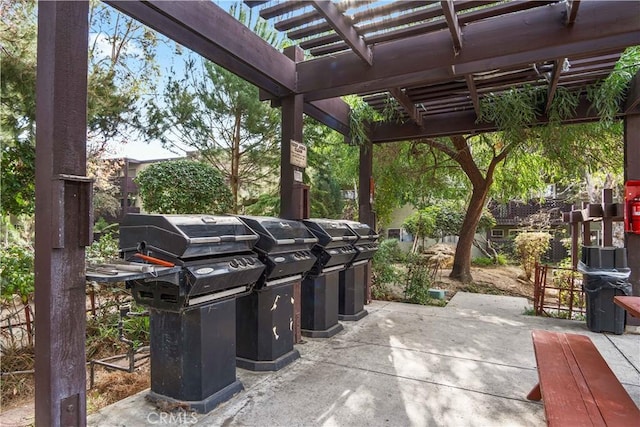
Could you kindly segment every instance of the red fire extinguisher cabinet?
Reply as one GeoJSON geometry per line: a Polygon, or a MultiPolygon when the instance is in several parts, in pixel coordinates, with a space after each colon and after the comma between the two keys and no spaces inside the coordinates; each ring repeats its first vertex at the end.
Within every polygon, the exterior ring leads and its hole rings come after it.
{"type": "Polygon", "coordinates": [[[630,180],[625,183],[625,212],[624,219],[625,231],[631,233],[640,234],[640,180],[630,180]]]}

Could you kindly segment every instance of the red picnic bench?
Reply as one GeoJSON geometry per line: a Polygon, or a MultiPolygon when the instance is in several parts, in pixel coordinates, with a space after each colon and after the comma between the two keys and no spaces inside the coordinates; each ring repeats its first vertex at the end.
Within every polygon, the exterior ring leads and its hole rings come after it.
{"type": "Polygon", "coordinates": [[[640,410],[616,377],[589,338],[583,335],[535,330],[532,335],[539,378],[539,382],[527,396],[528,400],[543,401],[548,426],[618,426],[623,427],[640,426],[640,410]]]}

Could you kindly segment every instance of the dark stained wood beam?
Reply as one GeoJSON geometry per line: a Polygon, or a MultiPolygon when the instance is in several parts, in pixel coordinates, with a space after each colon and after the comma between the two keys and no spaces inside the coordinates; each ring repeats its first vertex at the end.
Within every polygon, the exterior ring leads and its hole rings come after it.
{"type": "Polygon", "coordinates": [[[450,80],[451,66],[455,66],[456,74],[462,76],[472,73],[539,62],[560,57],[583,56],[593,53],[610,52],[616,49],[640,44],[640,2],[609,1],[605,2],[585,2],[581,8],[581,19],[570,29],[561,22],[565,4],[556,3],[504,16],[499,19],[480,21],[465,27],[465,49],[456,56],[451,49],[450,34],[443,32],[424,34],[376,45],[376,60],[373,66],[364,65],[360,57],[350,52],[306,61],[298,64],[298,91],[305,93],[307,100],[335,97],[353,93],[381,91],[387,88],[439,83],[450,80]],[[506,40],[504,34],[510,34],[506,40]]]}
{"type": "MultiPolygon", "coordinates": [[[[305,102],[303,108],[304,113],[312,118],[345,136],[347,140],[350,138],[350,106],[340,98],[329,98],[331,99],[318,100],[310,102],[305,102]]],[[[276,98],[272,95],[260,88],[259,93],[259,99],[262,101],[270,101],[273,108],[280,108],[282,104],[280,98],[276,98]]]]}
{"type": "Polygon", "coordinates": [[[298,9],[306,6],[305,2],[287,1],[289,2],[281,2],[270,7],[265,8],[260,11],[260,16],[264,19],[268,19],[276,17],[298,9]]]}
{"type": "Polygon", "coordinates": [[[277,96],[284,96],[294,91],[296,78],[295,63],[251,31],[213,2],[203,1],[187,2],[149,1],[105,1],[109,5],[170,38],[259,87],[277,96]]]}
{"type": "Polygon", "coordinates": [[[625,104],[624,108],[624,112],[627,114],[635,112],[637,113],[640,112],[640,71],[638,71],[631,81],[625,104]]]}
{"type": "Polygon", "coordinates": [[[252,8],[268,2],[268,0],[245,0],[244,2],[248,7],[252,8]]]}
{"type": "Polygon", "coordinates": [[[470,97],[473,103],[475,113],[477,117],[480,117],[480,105],[479,98],[476,86],[474,80],[473,75],[469,74],[465,76],[466,83],[469,91],[470,97]]]}
{"type": "Polygon", "coordinates": [[[345,136],[347,142],[350,138],[350,121],[349,123],[350,106],[339,98],[331,98],[331,99],[312,101],[314,102],[305,102],[303,108],[304,113],[323,124],[345,136]]]}
{"type": "MultiPolygon", "coordinates": [[[[402,124],[389,122],[372,124],[369,136],[371,143],[384,143],[426,138],[430,138],[454,135],[493,132],[498,129],[495,123],[477,122],[475,111],[466,111],[424,116],[424,128],[410,122],[402,124]]],[[[576,110],[576,115],[564,123],[569,124],[592,122],[600,120],[595,110],[586,99],[582,99],[576,110]]],[[[547,124],[549,120],[548,116],[544,115],[538,118],[537,125],[547,124]]]]}
{"type": "Polygon", "coordinates": [[[418,110],[416,106],[411,100],[408,95],[399,88],[390,88],[389,92],[396,100],[405,111],[413,122],[422,127],[422,116],[418,110]]]}
{"type": "Polygon", "coordinates": [[[342,38],[351,48],[355,54],[370,66],[373,62],[373,53],[365,43],[348,19],[338,8],[333,2],[325,0],[313,0],[313,5],[320,14],[326,19],[329,24],[342,38]]]}
{"type": "Polygon", "coordinates": [[[453,0],[445,0],[440,2],[441,4],[442,10],[453,40],[454,50],[456,54],[461,50],[462,46],[462,36],[458,20],[455,12],[453,0]]]}
{"type": "Polygon", "coordinates": [[[580,0],[566,0],[566,16],[565,25],[569,26],[573,25],[576,19],[580,2],[580,0]]]}
{"type": "Polygon", "coordinates": [[[553,101],[555,95],[562,70],[564,64],[565,58],[555,60],[554,65],[548,87],[547,94],[547,100],[545,109],[545,113],[548,113],[553,101]]]}

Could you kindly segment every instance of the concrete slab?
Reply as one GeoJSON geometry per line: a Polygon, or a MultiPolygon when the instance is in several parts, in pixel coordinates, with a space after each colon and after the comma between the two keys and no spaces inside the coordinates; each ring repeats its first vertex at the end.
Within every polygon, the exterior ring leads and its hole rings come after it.
{"type": "Polygon", "coordinates": [[[207,415],[194,415],[186,413],[168,414],[158,410],[145,401],[144,392],[102,410],[87,419],[90,426],[190,425],[259,426],[312,425],[335,426],[369,425],[378,426],[414,425],[426,426],[545,425],[542,404],[527,401],[525,396],[538,381],[531,339],[531,329],[542,329],[588,334],[636,402],[640,405],[640,336],[627,334],[620,336],[590,333],[582,322],[528,316],[523,314],[528,304],[523,298],[457,293],[447,307],[429,307],[388,302],[375,302],[367,307],[369,315],[357,322],[344,322],[345,330],[330,339],[307,339],[297,347],[302,357],[279,372],[252,372],[239,369],[238,374],[246,389],[207,415]]]}

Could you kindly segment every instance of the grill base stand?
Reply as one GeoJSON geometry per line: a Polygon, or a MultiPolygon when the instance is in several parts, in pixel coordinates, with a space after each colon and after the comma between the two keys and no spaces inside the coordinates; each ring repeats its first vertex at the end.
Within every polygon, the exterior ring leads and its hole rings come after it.
{"type": "Polygon", "coordinates": [[[254,371],[277,371],[300,357],[299,352],[294,347],[293,317],[294,313],[293,295],[294,281],[255,290],[251,294],[236,299],[236,363],[238,367],[254,371]]]}
{"type": "Polygon", "coordinates": [[[300,357],[298,350],[294,349],[289,352],[281,356],[274,360],[268,361],[262,361],[247,359],[241,357],[237,357],[236,360],[237,367],[248,370],[261,372],[264,371],[277,371],[288,365],[300,357]]]}
{"type": "Polygon", "coordinates": [[[209,304],[192,308],[179,312],[162,311],[151,308],[150,313],[151,392],[149,398],[184,404],[201,413],[208,412],[244,388],[236,377],[236,341],[235,337],[236,303],[234,297],[209,304]]]}
{"type": "Polygon", "coordinates": [[[240,392],[244,390],[242,383],[238,380],[236,381],[203,400],[197,401],[190,401],[174,399],[151,391],[146,395],[146,399],[152,403],[162,407],[190,409],[202,414],[208,413],[214,409],[220,404],[227,401],[240,392]]]}
{"type": "Polygon", "coordinates": [[[345,321],[357,321],[365,317],[368,313],[364,308],[365,278],[365,270],[366,264],[359,265],[350,267],[344,270],[339,272],[339,304],[338,319],[345,321]]]}
{"type": "Polygon", "coordinates": [[[301,312],[301,323],[302,335],[313,338],[327,338],[333,336],[343,330],[343,326],[338,321],[339,272],[336,271],[318,276],[308,276],[303,280],[301,292],[302,296],[301,312]]]}

